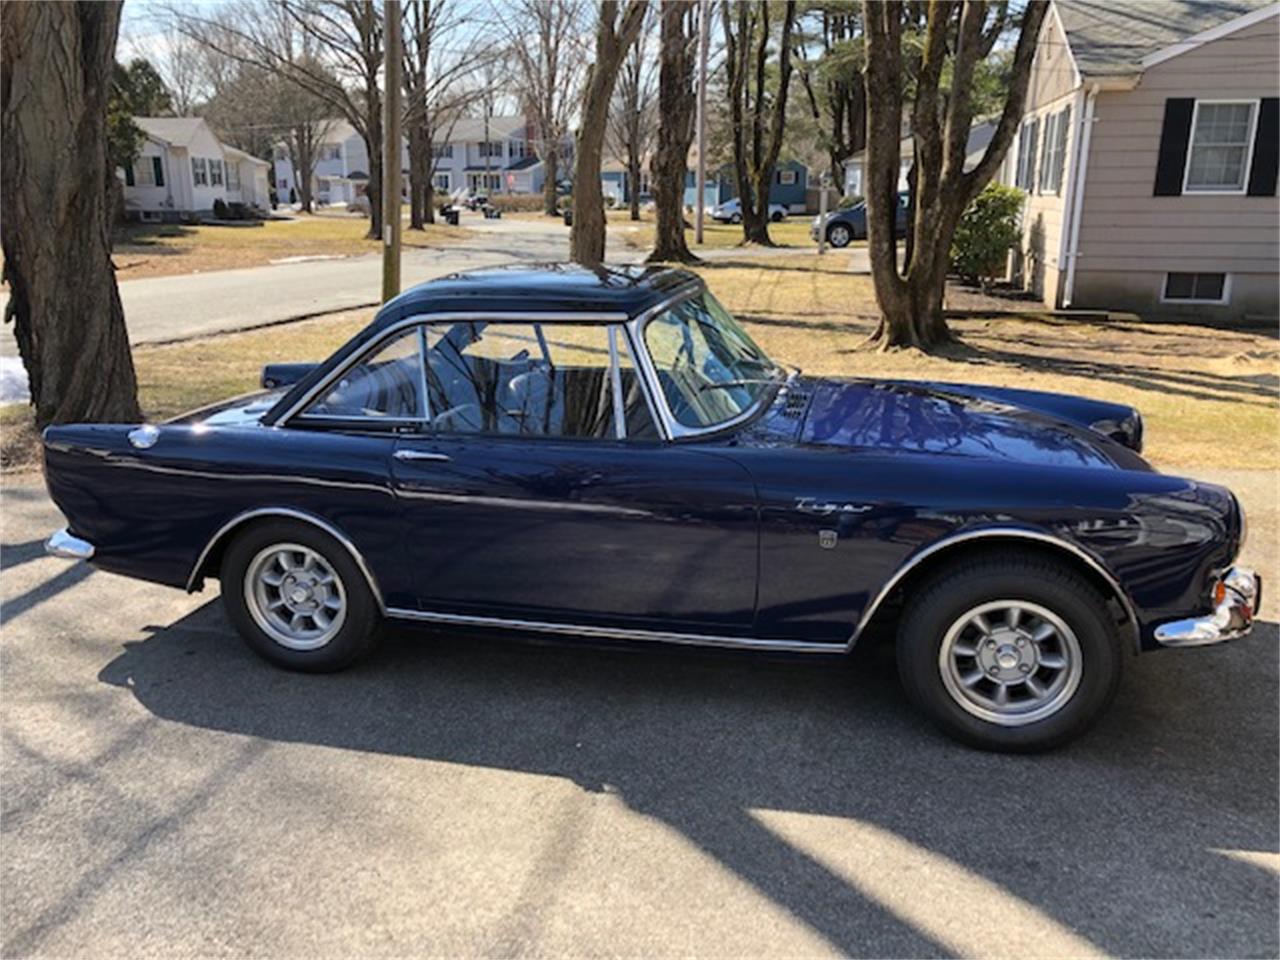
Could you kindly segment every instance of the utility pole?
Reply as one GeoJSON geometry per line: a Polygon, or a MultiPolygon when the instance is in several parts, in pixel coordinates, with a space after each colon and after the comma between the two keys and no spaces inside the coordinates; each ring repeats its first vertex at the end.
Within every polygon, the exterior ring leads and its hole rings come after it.
{"type": "Polygon", "coordinates": [[[695,244],[700,245],[704,243],[705,189],[706,184],[705,133],[706,93],[707,65],[709,41],[709,0],[700,0],[699,9],[699,37],[698,82],[696,108],[697,171],[696,177],[695,224],[695,244]]]}
{"type": "Polygon", "coordinates": [[[385,0],[384,17],[385,84],[383,126],[383,224],[384,234],[382,302],[390,300],[400,292],[401,213],[401,101],[402,41],[400,0],[385,0]]]}

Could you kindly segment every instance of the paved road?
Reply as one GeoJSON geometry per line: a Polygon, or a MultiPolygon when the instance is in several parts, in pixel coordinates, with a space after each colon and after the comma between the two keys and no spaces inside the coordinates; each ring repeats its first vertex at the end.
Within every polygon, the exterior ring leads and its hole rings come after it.
{"type": "MultiPolygon", "coordinates": [[[[381,285],[381,256],[373,255],[278,264],[243,269],[124,281],[119,284],[131,343],[152,343],[186,338],[378,303],[381,285]]],[[[476,215],[466,221],[479,235],[458,245],[436,249],[405,248],[402,257],[402,283],[407,286],[460,270],[512,261],[564,260],[567,256],[567,229],[555,221],[546,222],[511,220],[486,221],[476,215]]],[[[10,326],[0,328],[0,357],[18,356],[10,326]]],[[[610,257],[625,262],[639,255],[620,245],[609,249],[610,257]]],[[[0,311],[8,298],[0,293],[0,311]]]]}
{"type": "MultiPolygon", "coordinates": [[[[1131,663],[1117,705],[1086,740],[1052,755],[1021,758],[974,753],[941,740],[905,706],[885,649],[866,648],[845,666],[663,651],[636,652],[522,644],[471,636],[394,631],[376,659],[340,676],[310,677],[277,672],[251,656],[229,630],[215,595],[189,597],[41,556],[40,540],[59,520],[39,486],[6,487],[0,595],[4,600],[0,876],[3,956],[698,955],[1072,955],[1277,956],[1277,637],[1275,592],[1254,638],[1225,648],[1150,655],[1131,663]]],[[[1229,474],[1254,516],[1249,556],[1278,584],[1275,474],[1229,474]]]]}

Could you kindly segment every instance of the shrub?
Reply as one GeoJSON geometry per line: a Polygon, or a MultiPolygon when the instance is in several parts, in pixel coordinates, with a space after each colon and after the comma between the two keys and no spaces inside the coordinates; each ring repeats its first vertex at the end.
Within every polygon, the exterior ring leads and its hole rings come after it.
{"type": "Polygon", "coordinates": [[[540,212],[543,208],[543,194],[539,192],[535,194],[494,194],[489,197],[490,204],[505,213],[512,212],[540,212]]]}
{"type": "Polygon", "coordinates": [[[950,254],[952,268],[967,281],[980,283],[985,291],[991,279],[1003,272],[1008,251],[1018,244],[1021,236],[1020,217],[1024,195],[1019,189],[992,182],[975,198],[963,214],[953,238],[950,254]]]}
{"type": "Polygon", "coordinates": [[[224,220],[230,219],[230,211],[225,201],[221,198],[215,198],[212,209],[215,219],[224,220]]]}
{"type": "Polygon", "coordinates": [[[836,210],[842,210],[849,209],[864,201],[862,195],[850,194],[840,198],[836,206],[836,210]]]}

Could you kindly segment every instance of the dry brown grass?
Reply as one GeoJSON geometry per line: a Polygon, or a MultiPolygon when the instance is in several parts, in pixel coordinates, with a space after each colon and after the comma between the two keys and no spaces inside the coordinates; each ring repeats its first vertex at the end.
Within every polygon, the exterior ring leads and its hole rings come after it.
{"type": "MultiPolygon", "coordinates": [[[[875,311],[870,278],[846,273],[847,255],[724,262],[699,268],[711,288],[771,355],[821,375],[867,376],[1004,385],[1077,394],[1135,406],[1143,412],[1147,427],[1147,454],[1161,467],[1184,470],[1239,467],[1280,468],[1280,350],[1274,337],[1180,325],[1068,320],[1029,315],[952,321],[961,343],[935,357],[913,351],[875,352],[859,348],[873,328],[875,311]]],[[[162,346],[135,348],[141,403],[148,416],[157,419],[256,388],[263,363],[322,359],[368,322],[373,310],[356,310],[304,322],[162,346]]],[[[28,407],[0,406],[3,458],[8,468],[30,462],[37,452],[28,407]]]]}
{"type": "MultiPolygon", "coordinates": [[[[642,212],[640,222],[631,221],[627,209],[607,211],[608,230],[619,237],[632,249],[649,250],[653,245],[655,229],[655,215],[651,210],[642,212]]],[[[741,225],[719,223],[707,217],[704,223],[704,245],[700,248],[695,244],[693,227],[686,229],[686,241],[695,254],[698,249],[726,249],[741,246],[743,235],[741,225]]],[[[811,217],[807,215],[793,215],[783,222],[769,224],[770,238],[780,247],[817,247],[809,235],[811,217]]]]}
{"type": "MultiPolygon", "coordinates": [[[[356,215],[333,212],[245,226],[129,225],[118,232],[113,254],[118,280],[186,274],[264,265],[272,261],[295,256],[347,256],[380,252],[381,242],[366,238],[369,220],[356,215]]],[[[440,223],[429,225],[425,231],[402,230],[404,245],[411,247],[439,247],[452,245],[473,235],[473,231],[440,223]]]]}

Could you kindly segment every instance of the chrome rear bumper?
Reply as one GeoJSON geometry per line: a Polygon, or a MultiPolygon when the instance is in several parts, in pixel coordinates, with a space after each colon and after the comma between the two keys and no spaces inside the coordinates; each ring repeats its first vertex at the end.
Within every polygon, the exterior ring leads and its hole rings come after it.
{"type": "Polygon", "coordinates": [[[1189,647],[1210,645],[1237,639],[1249,634],[1260,597],[1260,580],[1253,571],[1233,566],[1221,579],[1221,597],[1210,615],[1169,622],[1158,626],[1155,631],[1155,639],[1162,645],[1168,647],[1189,647]]]}
{"type": "Polygon", "coordinates": [[[50,536],[45,545],[45,551],[49,555],[67,559],[82,560],[88,560],[93,557],[95,551],[93,545],[70,534],[67,528],[62,528],[50,536]]]}

